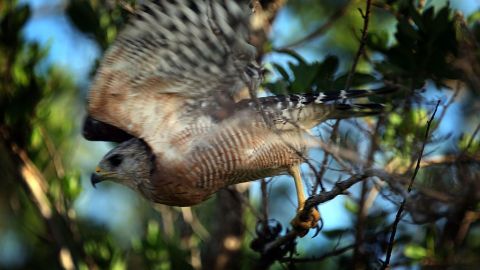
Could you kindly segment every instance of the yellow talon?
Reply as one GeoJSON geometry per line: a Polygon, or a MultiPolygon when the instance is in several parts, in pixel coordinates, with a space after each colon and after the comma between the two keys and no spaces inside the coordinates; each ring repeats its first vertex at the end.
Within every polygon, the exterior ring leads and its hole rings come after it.
{"type": "Polygon", "coordinates": [[[302,210],[298,211],[295,217],[291,222],[292,227],[298,232],[300,237],[302,237],[306,235],[309,229],[316,227],[320,218],[320,213],[314,208],[313,208],[309,210],[309,213],[305,214],[302,213],[302,210]]]}
{"type": "Polygon", "coordinates": [[[304,208],[305,200],[306,200],[303,187],[299,166],[290,167],[289,172],[293,177],[295,181],[298,203],[297,213],[295,217],[291,222],[292,227],[298,232],[300,237],[305,236],[310,228],[316,227],[320,218],[320,213],[314,208],[310,208],[309,213],[303,214],[302,212],[304,208]]]}

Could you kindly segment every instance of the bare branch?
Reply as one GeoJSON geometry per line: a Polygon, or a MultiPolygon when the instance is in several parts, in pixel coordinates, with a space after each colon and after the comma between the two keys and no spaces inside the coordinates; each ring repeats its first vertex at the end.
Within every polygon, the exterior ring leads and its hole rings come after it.
{"type": "MultiPolygon", "coordinates": [[[[357,183],[364,180],[373,175],[373,171],[362,174],[352,175],[349,179],[336,183],[334,187],[329,191],[319,192],[321,193],[312,196],[306,200],[304,209],[300,213],[300,218],[308,218],[308,214],[312,208],[317,206],[322,203],[329,201],[339,195],[345,194],[345,191],[352,186],[357,183]]],[[[293,230],[289,232],[285,235],[266,245],[265,246],[261,253],[264,254],[269,254],[275,249],[292,242],[299,236],[299,232],[293,230]]]]}
{"type": "Polygon", "coordinates": [[[322,255],[317,257],[307,258],[286,258],[279,261],[286,262],[300,263],[317,262],[322,261],[331,257],[334,257],[342,254],[350,250],[355,246],[354,244],[350,244],[341,248],[336,248],[333,250],[322,255]]]}
{"type": "Polygon", "coordinates": [[[474,140],[474,139],[477,135],[480,130],[480,123],[479,123],[472,134],[471,138],[469,140],[465,149],[464,148],[464,152],[468,150],[471,146],[474,140]]]}
{"type": "Polygon", "coordinates": [[[360,44],[356,54],[346,81],[345,90],[348,90],[350,87],[354,72],[355,73],[357,65],[361,56],[364,52],[368,30],[369,21],[371,4],[371,0],[367,0],[366,5],[366,10],[364,15],[360,9],[360,12],[364,20],[361,39],[360,40],[360,44]]]}
{"type": "MultiPolygon", "coordinates": [[[[387,269],[390,264],[391,254],[393,249],[396,231],[406,204],[407,198],[404,198],[398,210],[394,221],[392,225],[392,230],[387,248],[386,258],[383,264],[381,269],[387,269]]],[[[438,100],[435,108],[430,119],[428,120],[423,142],[422,147],[419,154],[414,172],[409,183],[407,191],[410,192],[411,190],[420,167],[420,165],[424,150],[428,140],[430,128],[433,121],[438,108],[440,104],[440,100],[438,100]]]]}
{"type": "MultiPolygon", "coordinates": [[[[360,268],[358,264],[360,262],[363,255],[363,249],[365,222],[367,217],[368,209],[366,203],[367,199],[367,195],[369,192],[369,188],[366,182],[362,182],[361,189],[360,198],[358,203],[359,207],[359,211],[357,213],[357,218],[355,234],[355,245],[353,253],[353,266],[356,268],[360,268]]],[[[384,118],[380,117],[376,124],[373,132],[370,136],[370,145],[367,158],[367,166],[371,167],[374,161],[374,156],[378,148],[378,144],[376,139],[380,127],[383,123],[384,118]]]]}
{"type": "MultiPolygon", "coordinates": [[[[322,181],[324,175],[327,170],[327,168],[326,170],[328,159],[329,161],[330,153],[328,152],[324,152],[324,155],[322,163],[320,169],[320,171],[316,177],[316,181],[313,190],[312,194],[315,194],[319,186],[321,191],[325,191],[325,188],[322,181]]],[[[331,133],[329,141],[334,142],[336,138],[340,122],[340,120],[336,120],[331,133]]]]}
{"type": "Polygon", "coordinates": [[[374,175],[368,172],[361,174],[357,174],[352,176],[346,180],[336,183],[334,187],[329,191],[321,192],[318,194],[312,196],[306,200],[304,209],[301,214],[307,214],[311,208],[315,207],[322,203],[329,201],[336,197],[336,196],[344,194],[345,191],[355,184],[364,180],[374,175]]]}
{"type": "Polygon", "coordinates": [[[349,1],[346,4],[336,11],[328,18],[326,22],[319,27],[314,31],[306,36],[300,39],[280,48],[276,49],[276,51],[279,50],[291,49],[295,47],[297,47],[313,39],[317,38],[326,32],[334,23],[336,21],[344,15],[349,5],[349,1]]]}

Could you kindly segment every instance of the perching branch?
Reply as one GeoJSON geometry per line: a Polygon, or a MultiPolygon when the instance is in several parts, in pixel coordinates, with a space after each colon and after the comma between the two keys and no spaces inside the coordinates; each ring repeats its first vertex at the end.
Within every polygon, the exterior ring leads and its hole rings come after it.
{"type": "Polygon", "coordinates": [[[317,206],[322,203],[329,201],[336,197],[336,196],[344,194],[345,191],[355,184],[364,180],[373,175],[373,174],[369,172],[365,172],[362,174],[357,174],[352,176],[346,180],[342,181],[336,183],[333,188],[329,191],[321,192],[317,194],[310,197],[306,200],[304,209],[301,214],[302,216],[303,214],[307,215],[312,208],[317,206]]]}
{"type": "MultiPolygon", "coordinates": [[[[320,192],[319,194],[314,195],[307,199],[304,209],[300,213],[300,218],[304,217],[306,219],[308,218],[308,214],[312,208],[317,206],[322,203],[329,201],[333,199],[339,195],[345,194],[345,191],[355,184],[364,180],[373,175],[373,171],[371,172],[366,172],[362,174],[357,174],[352,176],[346,180],[338,182],[335,185],[331,190],[327,191],[320,192]]],[[[266,245],[261,252],[263,254],[269,254],[275,249],[292,242],[299,236],[299,232],[295,231],[291,231],[285,235],[266,245]]]]}

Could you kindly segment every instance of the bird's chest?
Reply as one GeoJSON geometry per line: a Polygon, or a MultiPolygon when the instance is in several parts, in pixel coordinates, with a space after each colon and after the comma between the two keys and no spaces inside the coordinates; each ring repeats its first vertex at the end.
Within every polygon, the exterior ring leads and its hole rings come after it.
{"type": "Polygon", "coordinates": [[[226,130],[198,143],[189,152],[182,155],[169,155],[176,157],[173,159],[160,161],[152,181],[154,186],[152,200],[166,204],[175,205],[191,205],[199,203],[209,198],[209,196],[226,186],[239,183],[263,178],[280,174],[287,171],[289,167],[301,163],[305,148],[303,144],[299,142],[297,133],[285,133],[283,137],[267,136],[262,133],[248,132],[243,132],[239,129],[226,130]]]}
{"type": "Polygon", "coordinates": [[[228,145],[229,143],[215,144],[202,148],[191,155],[190,162],[184,163],[189,165],[184,171],[193,187],[200,190],[204,190],[208,193],[212,193],[226,186],[243,182],[251,181],[280,174],[287,171],[290,166],[303,162],[299,153],[304,153],[304,147],[301,145],[293,145],[288,143],[272,142],[266,140],[259,143],[249,142],[245,134],[243,143],[238,140],[236,144],[228,145]]]}

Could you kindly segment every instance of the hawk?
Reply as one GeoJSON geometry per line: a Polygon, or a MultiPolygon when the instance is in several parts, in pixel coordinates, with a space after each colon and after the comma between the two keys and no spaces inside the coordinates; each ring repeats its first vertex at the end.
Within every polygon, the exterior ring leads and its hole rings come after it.
{"type": "MultiPolygon", "coordinates": [[[[345,91],[330,93],[276,96],[249,99],[236,102],[235,95],[243,88],[255,89],[258,84],[260,72],[255,61],[255,48],[248,43],[250,9],[245,1],[217,0],[204,1],[186,0],[144,1],[106,53],[95,76],[88,98],[88,113],[82,134],[89,140],[103,140],[119,142],[99,163],[91,178],[92,185],[104,180],[111,180],[134,189],[153,202],[176,206],[188,206],[200,203],[222,188],[234,184],[287,173],[294,177],[298,199],[298,211],[302,210],[305,200],[299,166],[305,159],[308,143],[307,130],[328,119],[337,119],[375,114],[382,110],[378,104],[347,104],[341,100],[369,95],[370,91],[345,91]]],[[[313,209],[308,220],[293,219],[294,228],[305,231],[316,225],[320,215],[313,209]]]]}

